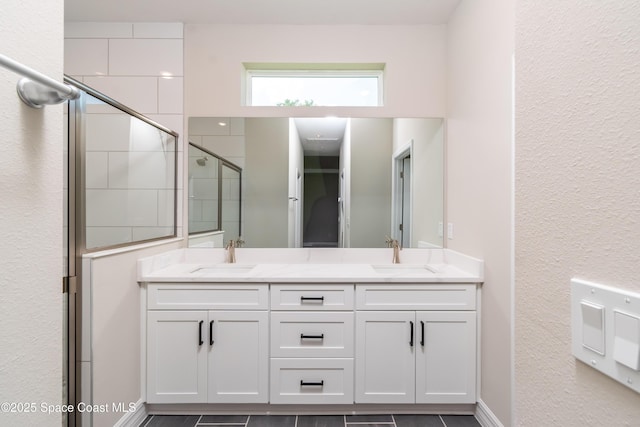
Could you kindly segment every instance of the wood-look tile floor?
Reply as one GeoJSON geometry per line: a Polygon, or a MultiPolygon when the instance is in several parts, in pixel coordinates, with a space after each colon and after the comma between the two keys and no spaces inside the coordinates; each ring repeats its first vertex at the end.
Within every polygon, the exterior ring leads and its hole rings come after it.
{"type": "Polygon", "coordinates": [[[139,427],[203,427],[207,426],[230,427],[362,427],[481,427],[473,415],[390,415],[291,415],[156,415],[148,417],[139,427]]]}

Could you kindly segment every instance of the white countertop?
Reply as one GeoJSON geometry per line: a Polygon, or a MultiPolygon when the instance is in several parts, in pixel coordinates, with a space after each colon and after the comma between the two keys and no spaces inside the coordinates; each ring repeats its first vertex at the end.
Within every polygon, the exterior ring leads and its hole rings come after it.
{"type": "Polygon", "coordinates": [[[391,249],[338,249],[316,248],[284,249],[236,249],[237,264],[225,263],[226,252],[222,249],[189,248],[172,251],[138,261],[138,282],[167,282],[282,283],[479,283],[483,282],[483,261],[446,249],[403,249],[400,254],[401,264],[391,264],[391,249]]]}

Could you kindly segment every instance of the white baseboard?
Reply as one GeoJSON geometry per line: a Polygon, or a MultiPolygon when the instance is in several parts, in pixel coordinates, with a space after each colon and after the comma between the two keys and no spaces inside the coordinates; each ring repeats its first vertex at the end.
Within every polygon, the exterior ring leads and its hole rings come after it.
{"type": "Polygon", "coordinates": [[[113,427],[137,427],[147,418],[148,414],[146,408],[146,406],[142,400],[139,400],[135,405],[135,410],[131,412],[127,412],[113,427]]]}
{"type": "Polygon", "coordinates": [[[504,427],[500,421],[485,403],[481,400],[477,401],[475,416],[478,421],[482,427],[504,427]]]}

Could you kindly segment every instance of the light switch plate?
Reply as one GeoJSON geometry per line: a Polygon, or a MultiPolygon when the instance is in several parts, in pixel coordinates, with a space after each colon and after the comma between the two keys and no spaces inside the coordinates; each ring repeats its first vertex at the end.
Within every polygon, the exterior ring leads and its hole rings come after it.
{"type": "Polygon", "coordinates": [[[639,354],[640,338],[638,330],[640,323],[635,323],[640,317],[640,294],[579,279],[571,279],[571,308],[572,354],[580,361],[640,393],[640,371],[634,368],[640,364],[639,354]]]}

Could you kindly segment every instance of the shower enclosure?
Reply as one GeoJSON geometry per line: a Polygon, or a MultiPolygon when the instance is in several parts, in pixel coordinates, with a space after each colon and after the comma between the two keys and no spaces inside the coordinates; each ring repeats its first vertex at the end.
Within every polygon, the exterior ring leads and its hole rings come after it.
{"type": "MultiPolygon", "coordinates": [[[[79,90],[81,94],[79,98],[67,102],[66,117],[67,146],[64,182],[64,280],[67,330],[65,341],[67,350],[65,371],[66,399],[69,405],[90,401],[81,393],[82,373],[91,362],[90,343],[83,341],[90,316],[89,290],[82,287],[82,258],[84,254],[177,236],[177,180],[178,134],[156,123],[112,99],[69,77],[65,77],[65,82],[79,90]]],[[[81,414],[69,413],[67,423],[71,426],[87,424],[81,414]]]]}

